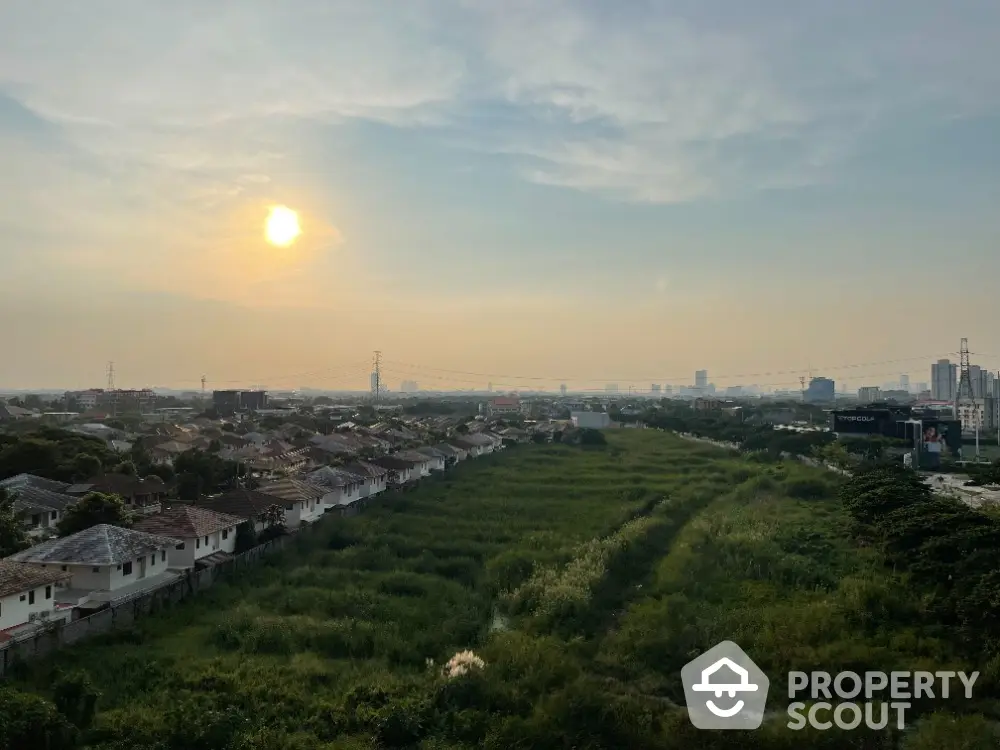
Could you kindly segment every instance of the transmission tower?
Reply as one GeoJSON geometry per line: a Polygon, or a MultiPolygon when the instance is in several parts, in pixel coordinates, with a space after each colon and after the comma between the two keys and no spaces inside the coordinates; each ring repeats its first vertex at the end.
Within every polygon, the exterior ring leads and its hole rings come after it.
{"type": "Polygon", "coordinates": [[[970,368],[970,359],[967,338],[962,338],[960,348],[960,370],[958,386],[956,393],[954,408],[954,418],[960,418],[960,404],[967,403],[972,407],[970,417],[973,424],[978,424],[977,415],[978,405],[975,399],[975,391],[972,384],[970,368]]]}
{"type": "Polygon", "coordinates": [[[112,416],[117,416],[117,393],[115,389],[115,381],[114,362],[109,360],[107,371],[107,386],[108,396],[111,402],[112,416]]]}
{"type": "Polygon", "coordinates": [[[206,377],[204,374],[201,378],[201,403],[203,409],[206,401],[206,377]]]}
{"type": "Polygon", "coordinates": [[[381,351],[375,350],[373,357],[373,367],[371,377],[371,392],[373,405],[377,406],[379,402],[382,388],[381,383],[381,351]]]}
{"type": "Polygon", "coordinates": [[[799,381],[800,379],[801,399],[804,404],[805,400],[806,387],[805,383],[806,379],[804,376],[800,376],[799,381]]]}

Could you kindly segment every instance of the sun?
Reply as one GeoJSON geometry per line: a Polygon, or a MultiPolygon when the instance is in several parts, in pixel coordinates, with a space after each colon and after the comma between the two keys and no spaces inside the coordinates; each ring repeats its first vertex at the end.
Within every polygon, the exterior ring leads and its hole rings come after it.
{"type": "Polygon", "coordinates": [[[302,233],[296,212],[284,206],[272,206],[265,224],[265,234],[268,242],[279,247],[286,247],[292,244],[298,236],[302,233]]]}

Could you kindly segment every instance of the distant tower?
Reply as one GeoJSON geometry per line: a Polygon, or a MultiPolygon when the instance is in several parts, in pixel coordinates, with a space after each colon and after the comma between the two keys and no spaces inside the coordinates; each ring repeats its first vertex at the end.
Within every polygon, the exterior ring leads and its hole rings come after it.
{"type": "Polygon", "coordinates": [[[203,409],[206,401],[206,377],[204,374],[201,378],[201,403],[203,409]]]}
{"type": "Polygon", "coordinates": [[[493,385],[491,381],[489,384],[488,382],[488,392],[491,393],[493,392],[493,385]]]}
{"type": "Polygon", "coordinates": [[[371,383],[372,401],[374,405],[378,406],[381,389],[381,351],[375,350],[373,357],[373,368],[371,376],[371,383]]]}
{"type": "Polygon", "coordinates": [[[567,393],[567,385],[564,383],[560,385],[560,393],[562,397],[565,397],[567,393]]]}
{"type": "Polygon", "coordinates": [[[117,394],[115,388],[115,377],[114,364],[113,360],[108,362],[107,377],[107,389],[112,411],[112,416],[117,416],[117,394]]]}
{"type": "Polygon", "coordinates": [[[975,399],[975,391],[973,387],[970,371],[970,359],[967,338],[962,338],[960,348],[960,366],[959,377],[954,406],[954,418],[960,419],[961,412],[960,405],[971,405],[970,423],[976,424],[976,414],[978,405],[975,399]]]}

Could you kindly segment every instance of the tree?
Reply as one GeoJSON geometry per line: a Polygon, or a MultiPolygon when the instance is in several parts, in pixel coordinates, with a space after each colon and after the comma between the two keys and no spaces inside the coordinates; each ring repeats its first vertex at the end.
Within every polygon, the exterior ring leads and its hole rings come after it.
{"type": "Polygon", "coordinates": [[[191,472],[186,472],[178,475],[177,490],[177,495],[179,499],[185,502],[194,502],[198,500],[202,492],[202,479],[199,474],[191,472]]]}
{"type": "Polygon", "coordinates": [[[136,466],[133,462],[126,460],[114,467],[113,472],[119,474],[134,476],[138,475],[136,466]]]}
{"type": "Polygon", "coordinates": [[[80,730],[86,730],[92,725],[96,712],[96,706],[100,694],[93,686],[88,674],[80,671],[67,674],[57,673],[52,687],[54,703],[58,711],[80,730]]]}
{"type": "Polygon", "coordinates": [[[0,558],[6,557],[27,548],[30,544],[22,520],[15,511],[13,505],[13,499],[7,493],[5,489],[0,488],[0,558]]]}
{"type": "Polygon", "coordinates": [[[100,458],[91,454],[85,453],[80,453],[74,459],[72,463],[73,480],[80,481],[88,479],[97,476],[102,472],[103,466],[100,458]]]}
{"type": "Polygon", "coordinates": [[[72,750],[77,747],[77,731],[52,703],[38,696],[0,685],[0,750],[24,750],[28,748],[35,748],[47,750],[72,750]]]}
{"type": "Polygon", "coordinates": [[[257,535],[253,523],[246,521],[236,527],[235,553],[240,554],[257,545],[257,535]]]}
{"type": "Polygon", "coordinates": [[[31,473],[50,478],[55,476],[60,458],[58,447],[56,442],[31,437],[22,439],[0,450],[0,477],[8,477],[23,473],[31,473]]]}
{"type": "Polygon", "coordinates": [[[121,497],[117,495],[93,492],[86,495],[78,503],[69,507],[58,524],[58,536],[65,537],[100,524],[108,524],[126,528],[132,525],[132,516],[121,497]]]}

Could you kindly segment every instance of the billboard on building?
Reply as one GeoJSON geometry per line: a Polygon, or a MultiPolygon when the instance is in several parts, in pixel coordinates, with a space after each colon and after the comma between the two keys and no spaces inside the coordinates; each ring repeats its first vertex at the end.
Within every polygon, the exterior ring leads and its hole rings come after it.
{"type": "Polygon", "coordinates": [[[895,420],[895,416],[889,409],[856,409],[854,410],[839,410],[831,413],[832,421],[831,428],[833,432],[849,434],[873,434],[888,435],[892,434],[895,420]]]}

